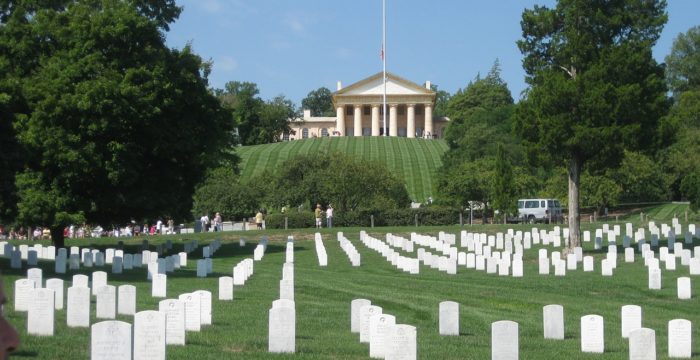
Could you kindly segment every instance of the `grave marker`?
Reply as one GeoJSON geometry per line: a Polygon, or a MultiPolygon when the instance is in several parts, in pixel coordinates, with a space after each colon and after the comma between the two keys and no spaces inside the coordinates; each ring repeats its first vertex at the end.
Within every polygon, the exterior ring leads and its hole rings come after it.
{"type": "Polygon", "coordinates": [[[296,319],[295,308],[288,306],[281,306],[277,307],[273,306],[269,311],[268,334],[268,351],[272,353],[294,353],[295,351],[296,319]]]}
{"type": "Polygon", "coordinates": [[[581,352],[604,353],[604,320],[602,316],[596,315],[586,315],[581,317],[581,352]]]}
{"type": "Polygon", "coordinates": [[[564,319],[563,306],[555,304],[543,306],[543,314],[544,336],[545,339],[549,339],[564,340],[564,319]]]}
{"type": "Polygon", "coordinates": [[[380,314],[370,317],[370,343],[369,347],[370,357],[383,359],[385,357],[387,350],[387,344],[389,328],[395,324],[395,318],[393,315],[385,314],[380,314]]]}
{"type": "Polygon", "coordinates": [[[118,288],[118,296],[117,313],[124,315],[134,315],[136,312],[136,287],[132,285],[120,285],[118,288]]]}
{"type": "Polygon", "coordinates": [[[640,306],[634,305],[626,305],[621,307],[621,336],[624,338],[628,338],[631,331],[642,327],[642,310],[640,306]]]}
{"type": "Polygon", "coordinates": [[[417,334],[416,329],[414,326],[402,324],[398,324],[389,327],[387,337],[387,344],[385,356],[385,360],[413,360],[417,359],[417,334]]]}
{"type": "Polygon", "coordinates": [[[53,290],[42,288],[29,289],[29,298],[27,324],[27,333],[31,335],[48,336],[54,336],[54,330],[55,295],[53,290]]]}
{"type": "Polygon", "coordinates": [[[116,316],[116,290],[115,286],[111,285],[104,285],[97,289],[96,300],[96,318],[100,319],[114,319],[116,316]]]}
{"type": "Polygon", "coordinates": [[[93,325],[91,329],[91,360],[132,360],[132,328],[131,324],[120,321],[112,320],[99,322],[93,325]]]}
{"type": "Polygon", "coordinates": [[[692,354],[692,324],[689,320],[683,319],[675,319],[668,322],[668,356],[671,358],[691,358],[692,354]]]}
{"type": "Polygon", "coordinates": [[[137,312],[134,317],[134,340],[133,349],[134,355],[133,360],[166,360],[166,321],[165,314],[154,310],[137,312]]]}
{"type": "Polygon", "coordinates": [[[518,322],[507,321],[498,321],[491,324],[491,360],[515,360],[519,359],[519,335],[518,322]]]}
{"type": "Polygon", "coordinates": [[[46,284],[46,288],[54,291],[54,304],[56,310],[62,310],[64,306],[64,280],[56,278],[47,279],[46,284]]]}
{"type": "Polygon", "coordinates": [[[68,287],[67,294],[66,313],[67,327],[90,327],[90,311],[91,309],[90,288],[77,286],[68,287]]]}
{"type": "Polygon", "coordinates": [[[439,304],[439,334],[442,335],[455,336],[459,336],[459,303],[452,301],[444,301],[439,304]]]}
{"type": "Polygon", "coordinates": [[[159,301],[159,311],[165,315],[166,321],[166,343],[169,345],[185,345],[185,340],[186,336],[185,329],[185,304],[181,301],[177,299],[167,299],[159,301]]]}
{"type": "Polygon", "coordinates": [[[629,356],[630,360],[656,360],[655,331],[647,328],[640,328],[631,331],[629,334],[629,356]]]}

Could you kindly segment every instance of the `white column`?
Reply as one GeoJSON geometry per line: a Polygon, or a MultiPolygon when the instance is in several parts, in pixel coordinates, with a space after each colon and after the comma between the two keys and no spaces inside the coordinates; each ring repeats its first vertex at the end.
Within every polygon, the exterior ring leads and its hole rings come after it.
{"type": "Polygon", "coordinates": [[[379,136],[380,134],[380,110],[379,105],[375,104],[376,105],[372,105],[372,109],[371,113],[372,119],[372,130],[371,135],[374,136],[379,136]]]}
{"type": "Polygon", "coordinates": [[[425,104],[425,113],[424,117],[425,121],[425,131],[427,135],[428,133],[432,139],[433,133],[434,135],[433,127],[432,108],[432,104],[425,104]]]}
{"type": "Polygon", "coordinates": [[[397,104],[390,104],[389,131],[389,136],[395,137],[398,135],[397,112],[397,104]]]}
{"type": "Polygon", "coordinates": [[[337,118],[336,123],[336,131],[338,131],[340,135],[341,136],[345,136],[345,110],[344,106],[338,106],[336,109],[337,118]]]}
{"type": "Polygon", "coordinates": [[[356,104],[355,106],[354,104],[354,136],[358,137],[363,135],[362,134],[362,105],[360,105],[356,104]]]}
{"type": "Polygon", "coordinates": [[[414,138],[415,136],[415,104],[408,104],[407,107],[407,137],[410,138],[414,138]]]}

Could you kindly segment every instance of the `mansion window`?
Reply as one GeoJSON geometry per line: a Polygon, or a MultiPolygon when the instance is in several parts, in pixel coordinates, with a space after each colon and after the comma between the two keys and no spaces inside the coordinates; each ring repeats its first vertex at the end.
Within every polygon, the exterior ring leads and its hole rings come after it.
{"type": "Polygon", "coordinates": [[[283,141],[289,141],[290,135],[288,132],[284,132],[283,135],[283,141]]]}
{"type": "Polygon", "coordinates": [[[353,106],[346,106],[346,115],[352,115],[354,114],[354,110],[353,106]]]}
{"type": "Polygon", "coordinates": [[[308,139],[309,137],[309,132],[308,128],[303,128],[302,133],[302,139],[308,139]]]}
{"type": "Polygon", "coordinates": [[[328,137],[329,135],[328,129],[326,128],[322,128],[321,131],[321,136],[324,137],[328,137]]]}

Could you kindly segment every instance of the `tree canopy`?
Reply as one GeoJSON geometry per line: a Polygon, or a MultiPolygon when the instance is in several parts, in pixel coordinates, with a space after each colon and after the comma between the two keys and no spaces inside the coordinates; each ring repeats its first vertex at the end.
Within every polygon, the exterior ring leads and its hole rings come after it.
{"type": "Polygon", "coordinates": [[[572,235],[571,247],[579,246],[579,191],[581,168],[588,161],[594,171],[618,164],[625,149],[649,149],[654,140],[659,120],[667,110],[663,68],[653,59],[651,51],[667,19],[665,12],[665,1],[628,0],[602,3],[583,0],[559,0],[553,9],[542,6],[536,6],[523,12],[521,24],[524,39],[518,41],[518,46],[524,55],[523,64],[530,87],[519,111],[516,128],[530,150],[545,153],[561,164],[567,164],[569,179],[569,226],[572,235]]]}
{"type": "Polygon", "coordinates": [[[280,141],[282,134],[292,132],[288,120],[298,118],[299,115],[295,106],[292,102],[281,95],[267,102],[259,97],[259,89],[255,83],[247,82],[232,81],[225,84],[225,88],[216,91],[217,95],[225,108],[229,109],[232,113],[232,122],[236,126],[238,136],[236,141],[243,145],[251,145],[271,143],[280,141]]]}
{"type": "Polygon", "coordinates": [[[336,116],[336,111],[333,106],[332,99],[332,93],[327,87],[321,87],[317,89],[310,91],[301,103],[303,109],[310,110],[312,116],[336,116]]]}
{"type": "Polygon", "coordinates": [[[230,157],[230,116],[207,89],[207,65],[187,47],[181,50],[168,49],[162,33],[181,11],[171,0],[109,1],[67,0],[54,2],[15,1],[0,8],[0,65],[3,69],[0,81],[2,111],[12,119],[17,145],[9,150],[22,153],[22,169],[16,173],[17,222],[27,225],[50,226],[54,242],[62,246],[64,225],[83,222],[110,224],[166,216],[189,218],[194,187],[202,178],[207,168],[230,157]]]}

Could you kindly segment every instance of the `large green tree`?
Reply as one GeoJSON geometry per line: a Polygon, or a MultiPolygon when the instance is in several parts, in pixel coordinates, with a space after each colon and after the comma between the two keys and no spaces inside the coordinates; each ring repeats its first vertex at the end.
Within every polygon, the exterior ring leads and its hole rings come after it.
{"type": "Polygon", "coordinates": [[[225,84],[225,89],[215,91],[224,107],[231,111],[233,123],[236,127],[238,136],[236,142],[246,145],[266,144],[280,141],[281,134],[292,131],[288,120],[299,118],[296,108],[292,102],[281,95],[267,102],[259,97],[259,89],[255,83],[247,82],[232,81],[225,84]]]}
{"type": "Polygon", "coordinates": [[[586,162],[595,170],[616,165],[622,157],[624,149],[643,149],[652,144],[659,119],[667,110],[666,89],[663,79],[663,68],[653,59],[651,49],[657,40],[666,21],[665,0],[625,0],[601,2],[584,0],[559,0],[554,8],[539,6],[523,11],[521,24],[524,38],[518,41],[518,46],[524,55],[523,64],[530,87],[521,105],[516,128],[526,140],[530,148],[551,157],[568,168],[570,248],[580,246],[579,191],[581,170],[586,162]]]}
{"type": "Polygon", "coordinates": [[[301,103],[303,109],[310,110],[312,116],[336,116],[336,111],[333,106],[332,99],[332,93],[327,87],[321,87],[317,89],[310,91],[301,103]]]}
{"type": "Polygon", "coordinates": [[[686,33],[679,34],[673,43],[671,53],[665,58],[666,66],[666,76],[669,88],[674,94],[675,99],[685,91],[700,89],[700,26],[691,27],[686,33]]]}
{"type": "Polygon", "coordinates": [[[68,224],[81,222],[115,224],[137,219],[161,217],[189,218],[194,188],[209,167],[228,158],[231,124],[229,115],[207,88],[208,65],[188,49],[176,50],[166,47],[163,32],[181,11],[171,0],[116,1],[68,0],[52,2],[14,1],[1,7],[0,45],[3,49],[0,63],[9,63],[12,70],[2,81],[18,84],[8,96],[17,142],[23,153],[22,170],[15,175],[18,223],[50,227],[53,241],[59,246],[63,246],[63,228],[68,224]]]}

